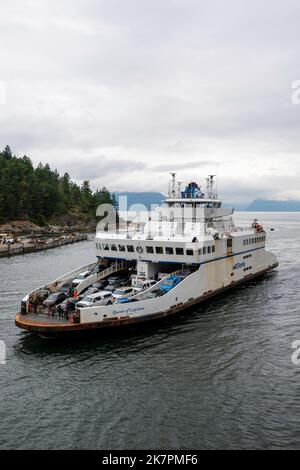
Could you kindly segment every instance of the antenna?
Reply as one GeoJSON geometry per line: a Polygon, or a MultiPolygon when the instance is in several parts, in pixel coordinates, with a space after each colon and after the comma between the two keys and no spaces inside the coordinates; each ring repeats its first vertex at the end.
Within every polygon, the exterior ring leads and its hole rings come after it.
{"type": "Polygon", "coordinates": [[[216,199],[217,197],[217,195],[214,188],[215,188],[215,182],[214,177],[215,179],[216,175],[209,175],[207,179],[207,197],[210,199],[216,199]]]}
{"type": "Polygon", "coordinates": [[[171,183],[171,197],[175,197],[175,193],[176,177],[176,173],[172,172],[170,173],[172,178],[171,183]]]}
{"type": "Polygon", "coordinates": [[[181,195],[181,184],[182,186],[183,182],[177,182],[178,188],[178,196],[180,199],[181,195]]]}

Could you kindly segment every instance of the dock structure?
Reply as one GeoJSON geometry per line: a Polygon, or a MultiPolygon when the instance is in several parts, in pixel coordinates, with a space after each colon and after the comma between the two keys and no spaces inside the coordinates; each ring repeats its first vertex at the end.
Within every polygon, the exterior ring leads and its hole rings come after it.
{"type": "Polygon", "coordinates": [[[79,242],[84,241],[88,239],[88,234],[77,234],[75,235],[69,235],[62,237],[46,242],[42,244],[28,243],[17,244],[17,246],[11,245],[7,245],[0,248],[0,258],[26,254],[31,253],[38,252],[55,248],[62,246],[79,242]]]}

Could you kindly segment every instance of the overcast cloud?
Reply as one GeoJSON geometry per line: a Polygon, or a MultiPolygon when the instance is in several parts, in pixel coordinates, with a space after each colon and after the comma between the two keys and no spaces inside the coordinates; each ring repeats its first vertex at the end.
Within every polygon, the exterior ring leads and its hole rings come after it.
{"type": "Polygon", "coordinates": [[[2,0],[0,6],[0,81],[6,85],[7,99],[5,104],[0,104],[0,146],[10,145],[15,153],[30,156],[35,164],[47,161],[61,172],[67,171],[78,181],[90,179],[94,188],[105,185],[112,190],[165,191],[170,171],[178,171],[180,180],[203,178],[210,172],[219,176],[219,189],[226,200],[242,202],[258,197],[279,198],[300,198],[300,107],[291,103],[292,82],[300,78],[300,3],[295,0],[222,0],[2,0]]]}

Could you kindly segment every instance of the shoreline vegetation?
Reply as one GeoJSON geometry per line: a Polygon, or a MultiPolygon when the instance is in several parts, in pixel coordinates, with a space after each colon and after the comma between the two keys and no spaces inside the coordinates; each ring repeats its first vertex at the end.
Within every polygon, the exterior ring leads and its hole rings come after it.
{"type": "Polygon", "coordinates": [[[13,154],[8,145],[0,154],[0,232],[8,232],[16,235],[23,234],[46,232],[54,233],[83,232],[94,231],[97,223],[96,214],[97,207],[101,204],[111,204],[117,209],[116,197],[104,187],[94,192],[92,191],[88,180],[83,181],[81,186],[71,180],[70,174],[66,173],[62,176],[56,170],[52,170],[49,165],[40,163],[35,167],[28,156],[20,157],[13,154]]]}

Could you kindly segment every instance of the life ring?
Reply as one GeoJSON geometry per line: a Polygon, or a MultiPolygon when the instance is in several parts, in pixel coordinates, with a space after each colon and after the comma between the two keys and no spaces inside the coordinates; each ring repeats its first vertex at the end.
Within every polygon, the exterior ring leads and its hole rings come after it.
{"type": "Polygon", "coordinates": [[[137,245],[136,250],[139,254],[143,254],[144,250],[142,246],[138,246],[137,245]]]}

